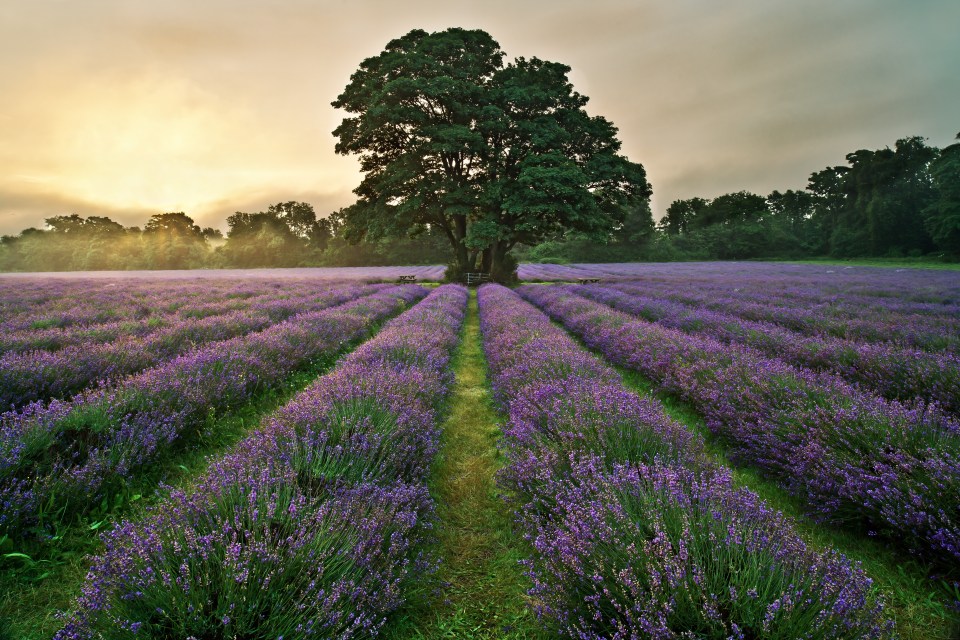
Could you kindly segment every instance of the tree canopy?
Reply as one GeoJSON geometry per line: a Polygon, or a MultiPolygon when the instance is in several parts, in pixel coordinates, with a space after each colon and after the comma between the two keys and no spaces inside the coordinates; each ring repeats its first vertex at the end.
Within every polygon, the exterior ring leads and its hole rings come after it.
{"type": "Polygon", "coordinates": [[[508,279],[514,269],[507,253],[518,243],[533,245],[572,230],[600,239],[622,226],[627,208],[647,201],[651,192],[642,166],[622,156],[616,128],[606,119],[585,113],[586,97],[574,91],[568,79],[569,66],[536,58],[519,58],[505,65],[501,46],[485,31],[454,28],[432,34],[418,29],[388,43],[383,53],[363,61],[333,105],[350,113],[334,132],[338,154],[358,154],[364,178],[355,191],[359,200],[344,211],[347,238],[357,239],[412,235],[434,228],[445,234],[453,250],[452,275],[478,268],[491,271],[497,279],[508,279]]]}
{"type": "MultiPolygon", "coordinates": [[[[960,256],[960,142],[944,148],[930,167],[935,195],[927,210],[926,227],[935,243],[949,253],[960,256]]],[[[955,139],[960,140],[960,132],[955,139]]]]}
{"type": "Polygon", "coordinates": [[[709,259],[823,256],[840,257],[916,257],[935,254],[946,259],[960,257],[960,143],[941,150],[928,145],[923,137],[915,136],[897,140],[894,147],[875,150],[860,149],[846,155],[847,164],[827,167],[810,175],[806,190],[773,191],[767,197],[743,191],[721,195],[711,200],[698,197],[673,201],[658,225],[661,235],[656,238],[657,247],[642,256],[646,259],[709,259]]]}

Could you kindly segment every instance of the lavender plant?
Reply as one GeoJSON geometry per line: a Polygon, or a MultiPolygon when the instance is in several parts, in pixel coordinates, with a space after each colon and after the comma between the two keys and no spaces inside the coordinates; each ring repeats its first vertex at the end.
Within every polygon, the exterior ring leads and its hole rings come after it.
{"type": "Polygon", "coordinates": [[[956,420],[920,403],[905,405],[864,393],[835,377],[799,369],[777,360],[758,356],[754,351],[647,323],[594,302],[545,287],[526,287],[520,292],[614,362],[640,372],[657,383],[659,389],[692,403],[706,418],[708,427],[728,444],[735,461],[759,467],[799,495],[821,516],[863,525],[872,531],[882,532],[934,562],[955,566],[960,558],[960,429],[956,420]]]}
{"type": "Polygon", "coordinates": [[[174,492],[139,522],[125,522],[104,536],[105,552],[95,558],[83,592],[56,639],[147,637],[289,637],[358,638],[375,636],[391,613],[437,565],[429,550],[433,506],[425,483],[439,436],[436,410],[449,390],[448,364],[465,311],[466,290],[452,285],[438,288],[423,301],[388,324],[383,331],[268,419],[230,455],[216,461],[191,490],[174,492]],[[419,355],[411,350],[418,342],[424,349],[419,355]]]}
{"type": "Polygon", "coordinates": [[[909,401],[917,398],[936,403],[953,414],[960,412],[960,357],[950,353],[930,353],[889,343],[860,343],[847,339],[828,336],[806,336],[771,323],[741,319],[733,315],[685,305],[661,298],[629,294],[616,289],[596,286],[576,287],[575,293],[666,327],[675,328],[691,334],[708,336],[726,343],[742,344],[800,367],[830,372],[890,399],[909,401]]]}
{"type": "Polygon", "coordinates": [[[481,328],[494,386],[510,417],[503,443],[508,463],[499,479],[512,494],[517,523],[533,547],[526,564],[533,583],[531,595],[539,613],[567,638],[809,638],[892,637],[893,624],[883,618],[883,606],[868,577],[855,565],[833,553],[813,553],[794,532],[791,522],[746,489],[733,489],[728,472],[708,462],[701,440],[670,419],[654,401],[643,401],[620,386],[614,371],[588,354],[543,314],[504,287],[485,285],[480,291],[481,328]]]}
{"type": "Polygon", "coordinates": [[[292,371],[333,358],[346,344],[365,335],[375,322],[398,312],[404,304],[420,298],[427,292],[415,284],[391,287],[328,310],[304,314],[259,333],[222,342],[178,358],[128,379],[124,385],[112,390],[103,389],[80,396],[68,403],[54,402],[47,407],[29,406],[22,412],[0,415],[0,529],[11,535],[22,535],[26,529],[37,524],[41,509],[53,505],[63,513],[82,513],[117,488],[137,471],[201,430],[212,412],[226,412],[247,402],[255,392],[281,383],[292,371]]]}
{"type": "Polygon", "coordinates": [[[894,622],[884,619],[882,603],[872,595],[871,582],[857,567],[836,553],[815,553],[793,532],[791,523],[747,490],[734,488],[728,471],[717,469],[690,469],[675,464],[621,465],[610,471],[592,457],[579,461],[566,476],[550,475],[542,490],[556,506],[547,512],[527,510],[521,522],[537,553],[528,564],[541,614],[560,620],[563,633],[576,638],[758,638],[891,638],[894,622]]]}

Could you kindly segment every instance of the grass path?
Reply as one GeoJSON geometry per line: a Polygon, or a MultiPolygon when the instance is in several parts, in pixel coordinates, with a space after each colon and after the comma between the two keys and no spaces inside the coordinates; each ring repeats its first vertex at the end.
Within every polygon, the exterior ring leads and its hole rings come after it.
{"type": "Polygon", "coordinates": [[[443,585],[439,594],[429,594],[425,600],[393,620],[386,637],[396,640],[455,638],[462,639],[530,639],[545,638],[526,602],[527,579],[518,563],[524,543],[511,532],[511,512],[498,493],[493,476],[502,463],[495,444],[501,432],[498,423],[501,419],[491,400],[480,336],[476,294],[472,291],[460,346],[452,363],[456,379],[443,429],[443,446],[433,477],[432,490],[438,504],[439,523],[437,532],[442,563],[438,576],[443,585]]]}

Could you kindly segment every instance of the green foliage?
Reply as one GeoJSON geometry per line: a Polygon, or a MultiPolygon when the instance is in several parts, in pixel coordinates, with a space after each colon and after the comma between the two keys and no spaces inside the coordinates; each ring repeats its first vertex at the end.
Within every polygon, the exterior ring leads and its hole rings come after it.
{"type": "Polygon", "coordinates": [[[189,216],[179,212],[158,214],[151,217],[142,232],[135,227],[127,228],[105,217],[91,216],[85,219],[75,214],[46,218],[46,230],[28,229],[15,237],[7,236],[0,240],[0,270],[46,271],[153,269],[194,268],[206,266],[210,257],[206,236],[189,216]]]}
{"type": "Polygon", "coordinates": [[[389,45],[381,55],[364,61],[335,105],[359,115],[345,119],[337,130],[339,153],[359,153],[366,176],[357,191],[359,202],[319,220],[310,204],[287,200],[255,213],[238,212],[228,218],[228,238],[213,228],[200,229],[184,212],[154,214],[141,231],[99,216],[59,215],[46,218],[46,227],[0,238],[0,271],[49,271],[227,267],[358,266],[449,263],[447,279],[459,281],[465,271],[488,271],[504,283],[512,280],[517,259],[539,262],[601,262],[834,257],[960,259],[960,142],[938,151],[916,136],[897,140],[894,149],[858,150],[846,156],[848,164],[812,172],[805,190],[774,191],[765,197],[744,191],[708,198],[675,199],[655,228],[643,168],[621,156],[612,124],[584,113],[586,98],[571,90],[565,65],[521,58],[505,66],[499,46],[485,32],[454,29],[439,33],[413,32],[389,45]]]}
{"type": "Polygon", "coordinates": [[[228,217],[227,222],[230,228],[226,242],[219,250],[227,265],[242,268],[265,267],[289,267],[298,266],[303,259],[307,250],[307,244],[304,238],[298,237],[283,219],[271,212],[249,213],[238,212],[228,217]]]}
{"type": "Polygon", "coordinates": [[[627,262],[649,259],[651,243],[656,242],[657,236],[651,212],[647,202],[642,201],[625,208],[623,221],[610,234],[598,241],[587,234],[568,232],[561,239],[549,240],[532,247],[520,246],[516,256],[519,260],[544,263],[627,262]]]}
{"type": "Polygon", "coordinates": [[[402,477],[403,470],[392,464],[390,450],[398,446],[398,416],[390,410],[380,405],[370,398],[342,400],[333,406],[323,427],[325,438],[324,446],[318,446],[302,433],[298,434],[290,464],[297,474],[300,484],[320,490],[339,481],[351,483],[386,477],[402,477]],[[358,444],[364,455],[357,455],[358,444]]]}
{"type": "Polygon", "coordinates": [[[152,215],[143,229],[145,256],[149,269],[193,268],[203,266],[207,252],[206,240],[200,227],[196,225],[190,217],[181,212],[152,215]]]}
{"type": "MultiPolygon", "coordinates": [[[[939,248],[945,256],[960,257],[960,143],[939,151],[917,136],[898,140],[894,149],[859,150],[845,156],[849,165],[829,167],[810,175],[806,190],[775,191],[764,197],[744,191],[721,195],[711,201],[700,197],[673,201],[658,225],[658,232],[632,260],[690,260],[830,257],[919,257],[939,248]]],[[[568,259],[585,262],[586,252],[568,244],[561,249],[555,245],[531,251],[531,258],[568,259]]],[[[604,256],[591,256],[590,261],[615,261],[619,254],[611,249],[598,251],[604,256]]]]}
{"type": "Polygon", "coordinates": [[[89,270],[174,269],[236,267],[358,266],[442,264],[450,258],[449,244],[439,231],[422,228],[416,237],[382,239],[352,244],[346,240],[340,212],[318,220],[311,204],[291,201],[271,205],[266,212],[248,213],[238,212],[228,218],[229,232],[226,240],[218,229],[201,229],[184,213],[160,214],[152,217],[142,232],[135,227],[125,228],[107,218],[71,216],[56,216],[47,220],[47,230],[27,229],[17,236],[6,236],[0,239],[0,271],[66,271],[89,270]]]}
{"type": "Polygon", "coordinates": [[[818,241],[814,243],[822,252],[834,256],[891,256],[926,253],[934,247],[924,224],[924,217],[934,197],[929,167],[938,150],[927,146],[919,136],[898,140],[894,149],[859,150],[845,156],[849,166],[829,168],[812,175],[808,189],[816,198],[812,216],[818,241]]]}
{"type": "Polygon", "coordinates": [[[519,243],[532,245],[574,230],[600,240],[622,224],[626,205],[647,201],[650,193],[643,168],[621,156],[614,126],[601,117],[590,117],[583,108],[588,99],[574,91],[567,78],[570,68],[558,63],[521,58],[505,65],[499,44],[483,31],[454,28],[432,34],[418,29],[388,43],[383,53],[363,61],[334,105],[350,114],[334,132],[338,154],[359,154],[365,178],[356,190],[358,202],[344,211],[347,240],[413,235],[425,228],[440,230],[449,242],[454,256],[452,273],[481,269],[503,281],[513,277],[512,264],[505,256],[519,243]]]}
{"type": "MultiPolygon", "coordinates": [[[[942,150],[939,156],[931,165],[931,173],[935,194],[935,198],[927,211],[926,228],[936,246],[954,256],[960,256],[960,142],[949,146],[942,150]]],[[[960,140],[960,134],[956,137],[960,140]]]]}

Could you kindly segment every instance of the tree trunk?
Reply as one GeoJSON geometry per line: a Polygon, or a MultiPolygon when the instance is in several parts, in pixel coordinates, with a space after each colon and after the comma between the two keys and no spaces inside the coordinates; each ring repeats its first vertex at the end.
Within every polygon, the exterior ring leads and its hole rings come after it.
{"type": "Polygon", "coordinates": [[[492,252],[490,247],[484,249],[481,256],[481,261],[479,271],[485,273],[489,273],[491,270],[491,256],[492,252]]]}
{"type": "Polygon", "coordinates": [[[492,280],[503,284],[511,284],[516,282],[516,262],[509,254],[509,246],[506,241],[493,241],[493,243],[489,249],[490,261],[490,272],[492,280]]]}
{"type": "Polygon", "coordinates": [[[466,220],[465,216],[455,216],[453,221],[454,223],[447,233],[447,236],[451,244],[453,258],[447,269],[445,276],[446,280],[452,282],[461,282],[464,278],[464,274],[472,269],[472,262],[470,254],[464,242],[466,235],[466,220]]]}

